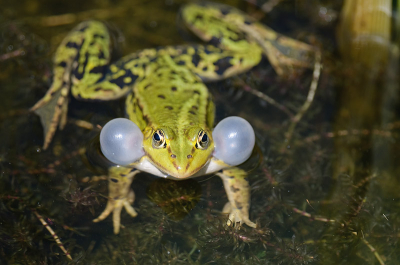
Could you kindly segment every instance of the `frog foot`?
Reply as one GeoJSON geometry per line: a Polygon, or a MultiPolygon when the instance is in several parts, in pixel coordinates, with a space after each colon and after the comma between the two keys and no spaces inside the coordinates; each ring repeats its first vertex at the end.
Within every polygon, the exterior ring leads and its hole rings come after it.
{"type": "Polygon", "coordinates": [[[115,199],[113,198],[109,198],[105,210],[97,217],[99,218],[94,219],[93,222],[98,222],[104,220],[112,211],[113,215],[113,220],[114,234],[118,234],[119,233],[121,224],[120,223],[120,216],[122,208],[123,206],[130,216],[135,217],[136,217],[137,213],[131,205],[133,203],[134,199],[134,193],[131,189],[127,197],[115,199]]]}
{"type": "Polygon", "coordinates": [[[249,227],[256,228],[256,224],[253,222],[249,220],[248,213],[242,209],[240,209],[232,207],[230,202],[226,203],[222,211],[222,213],[230,214],[229,215],[227,223],[228,226],[236,226],[240,227],[243,223],[249,226],[249,227]]]}
{"type": "Polygon", "coordinates": [[[67,120],[68,100],[69,88],[65,87],[64,88],[57,90],[50,89],[50,92],[47,93],[45,97],[35,104],[30,110],[36,113],[40,118],[42,125],[44,129],[44,140],[43,149],[47,149],[53,137],[58,126],[62,131],[65,125],[67,120]]]}

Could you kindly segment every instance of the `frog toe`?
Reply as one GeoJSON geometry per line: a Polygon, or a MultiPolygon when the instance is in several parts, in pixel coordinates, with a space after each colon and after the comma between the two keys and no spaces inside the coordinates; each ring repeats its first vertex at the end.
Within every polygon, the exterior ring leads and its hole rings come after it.
{"type": "Polygon", "coordinates": [[[113,211],[114,207],[113,203],[112,203],[109,201],[108,200],[106,208],[104,210],[97,218],[92,221],[95,222],[99,222],[103,220],[113,211]]]}
{"type": "Polygon", "coordinates": [[[125,209],[130,216],[135,217],[137,216],[137,214],[133,207],[132,207],[130,202],[129,199],[124,199],[122,200],[118,200],[118,201],[115,206],[113,212],[113,220],[114,234],[118,234],[120,230],[121,224],[121,214],[122,208],[126,208],[125,209]]]}
{"type": "Polygon", "coordinates": [[[120,224],[121,219],[120,216],[122,208],[122,205],[118,205],[118,206],[114,208],[113,213],[113,220],[114,234],[118,234],[120,230],[121,222],[120,224]]]}
{"type": "Polygon", "coordinates": [[[134,190],[130,190],[130,191],[128,195],[127,200],[123,202],[123,205],[125,209],[130,216],[135,217],[137,216],[137,213],[132,206],[133,203],[135,199],[135,195],[133,191],[134,190]]]}
{"type": "Polygon", "coordinates": [[[122,207],[123,209],[124,207],[128,214],[132,216],[132,217],[136,217],[137,213],[131,205],[133,201],[132,195],[127,197],[129,198],[113,200],[109,200],[105,209],[99,216],[99,217],[93,220],[93,222],[98,222],[103,220],[107,217],[112,213],[113,215],[112,220],[113,218],[114,234],[118,234],[120,230],[121,222],[121,215],[122,207]]]}
{"type": "Polygon", "coordinates": [[[240,209],[234,208],[231,207],[230,203],[227,203],[224,208],[223,211],[223,213],[229,213],[229,216],[227,221],[227,225],[230,226],[236,226],[240,227],[243,223],[249,226],[249,227],[256,228],[256,224],[253,222],[249,220],[248,214],[244,212],[240,209]]]}
{"type": "Polygon", "coordinates": [[[137,216],[137,212],[134,209],[130,204],[131,203],[125,202],[124,205],[124,207],[127,212],[130,216],[135,217],[137,216]]]}
{"type": "Polygon", "coordinates": [[[253,228],[256,228],[257,225],[255,225],[257,224],[251,221],[247,218],[247,220],[243,220],[246,225],[253,228]]]}

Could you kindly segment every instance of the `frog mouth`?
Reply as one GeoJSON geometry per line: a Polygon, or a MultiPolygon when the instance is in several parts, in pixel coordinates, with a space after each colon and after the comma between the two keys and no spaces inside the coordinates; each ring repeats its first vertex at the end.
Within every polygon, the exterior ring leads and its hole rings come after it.
{"type": "Polygon", "coordinates": [[[141,171],[149,173],[159,177],[171,179],[176,180],[181,180],[197,176],[199,175],[198,172],[208,164],[208,162],[204,165],[191,171],[186,171],[182,173],[176,172],[176,174],[171,174],[160,165],[151,161],[147,157],[143,157],[139,162],[134,165],[134,167],[141,171]]]}

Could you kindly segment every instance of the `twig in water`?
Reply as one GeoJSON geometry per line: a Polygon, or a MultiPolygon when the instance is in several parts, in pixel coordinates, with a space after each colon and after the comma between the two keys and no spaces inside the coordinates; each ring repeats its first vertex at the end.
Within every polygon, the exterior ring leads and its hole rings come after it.
{"type": "MultiPolygon", "coordinates": [[[[283,0],[270,0],[260,6],[260,8],[264,13],[268,13],[272,11],[276,5],[277,5],[283,0]]],[[[257,1],[253,0],[245,0],[248,2],[252,4],[257,5],[257,1]]]]}
{"type": "Polygon", "coordinates": [[[59,238],[49,225],[36,211],[37,210],[32,210],[32,211],[36,216],[42,224],[42,225],[46,227],[46,228],[50,233],[54,239],[56,243],[63,252],[64,252],[68,259],[72,260],[72,258],[70,254],[67,251],[63,245],[59,238]]]}
{"type": "Polygon", "coordinates": [[[307,217],[313,220],[324,222],[333,223],[337,222],[336,221],[336,220],[324,218],[325,217],[320,217],[312,216],[311,214],[296,208],[292,208],[294,212],[295,212],[305,217],[307,217]]]}
{"type": "Polygon", "coordinates": [[[262,100],[265,101],[275,107],[282,111],[286,114],[292,119],[294,119],[294,117],[292,113],[283,105],[282,105],[277,102],[272,98],[258,90],[254,89],[248,85],[244,83],[244,81],[240,79],[237,80],[242,84],[243,90],[252,94],[256,96],[262,100]]]}
{"type": "Polygon", "coordinates": [[[363,242],[371,251],[375,256],[379,263],[379,264],[383,265],[385,264],[384,262],[377,251],[376,250],[363,236],[361,239],[363,242]]]}
{"type": "Polygon", "coordinates": [[[89,122],[83,120],[77,119],[75,119],[69,118],[69,122],[74,124],[79,127],[90,130],[93,130],[94,128],[98,129],[94,125],[89,122]]]}
{"type": "MultiPolygon", "coordinates": [[[[307,217],[311,219],[312,220],[320,221],[330,223],[335,223],[338,221],[331,219],[329,219],[321,217],[316,217],[306,212],[296,208],[292,208],[294,212],[295,212],[305,217],[307,217]]],[[[379,263],[379,264],[383,265],[385,264],[383,260],[380,256],[379,254],[373,246],[362,236],[361,239],[363,242],[370,250],[375,256],[379,263]]],[[[357,232],[355,232],[351,233],[355,236],[357,236],[357,232]]],[[[344,226],[342,223],[342,227],[344,226]]]]}
{"type": "Polygon", "coordinates": [[[18,49],[14,51],[4,54],[0,55],[0,61],[4,61],[12,58],[25,55],[25,50],[23,48],[19,48],[21,49],[18,49]]]}
{"type": "Polygon", "coordinates": [[[313,73],[313,77],[307,97],[306,101],[304,103],[292,120],[286,135],[284,143],[281,150],[285,150],[285,147],[289,144],[293,134],[295,128],[298,123],[302,118],[313,102],[317,87],[318,87],[318,83],[322,66],[321,61],[321,52],[317,49],[315,57],[315,61],[313,73]]]}

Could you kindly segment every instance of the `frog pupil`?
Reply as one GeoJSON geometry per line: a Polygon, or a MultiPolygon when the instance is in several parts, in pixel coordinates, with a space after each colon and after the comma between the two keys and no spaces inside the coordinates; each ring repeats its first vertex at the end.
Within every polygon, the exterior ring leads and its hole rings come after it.
{"type": "Polygon", "coordinates": [[[208,137],[207,134],[204,134],[201,141],[204,143],[208,141],[208,137]]]}
{"type": "Polygon", "coordinates": [[[153,139],[158,142],[162,139],[161,138],[159,134],[158,133],[157,131],[156,133],[154,133],[153,139]]]}

